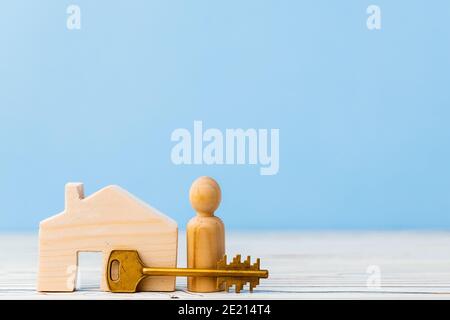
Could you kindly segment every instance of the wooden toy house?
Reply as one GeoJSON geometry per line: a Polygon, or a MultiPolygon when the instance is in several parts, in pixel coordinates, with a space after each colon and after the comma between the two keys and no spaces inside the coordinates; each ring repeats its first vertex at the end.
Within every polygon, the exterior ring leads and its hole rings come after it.
{"type": "MultiPolygon", "coordinates": [[[[125,190],[117,186],[108,186],[85,198],[82,183],[68,183],[65,188],[65,207],[64,211],[41,222],[39,234],[39,265],[37,291],[71,291],[75,289],[78,252],[103,252],[103,272],[101,286],[101,290],[108,291],[105,272],[108,257],[112,249],[130,249],[137,250],[144,264],[156,267],[176,267],[177,257],[177,241],[178,231],[176,222],[132,195],[125,190]]],[[[138,287],[138,291],[175,291],[175,276],[145,278],[138,287]]]]}

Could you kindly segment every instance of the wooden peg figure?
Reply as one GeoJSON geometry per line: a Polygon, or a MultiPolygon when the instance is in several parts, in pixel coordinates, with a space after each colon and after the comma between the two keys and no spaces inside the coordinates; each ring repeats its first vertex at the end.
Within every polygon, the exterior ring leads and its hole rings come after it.
{"type": "MultiPolygon", "coordinates": [[[[214,213],[221,201],[221,190],[218,184],[214,179],[205,176],[199,178],[194,181],[190,189],[189,196],[192,207],[197,213],[196,217],[192,218],[187,225],[187,263],[189,268],[202,268],[215,269],[217,266],[217,262],[225,255],[225,240],[224,225],[221,219],[215,216],[214,213]]],[[[224,290],[223,286],[217,287],[216,277],[188,277],[188,291],[197,292],[212,292],[224,290]]]]}

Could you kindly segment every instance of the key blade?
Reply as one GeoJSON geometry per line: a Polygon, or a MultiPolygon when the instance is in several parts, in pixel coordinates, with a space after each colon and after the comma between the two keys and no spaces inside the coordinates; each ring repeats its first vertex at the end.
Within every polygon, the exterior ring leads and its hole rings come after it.
{"type": "Polygon", "coordinates": [[[107,265],[107,270],[106,274],[108,286],[111,292],[136,292],[139,282],[144,278],[143,269],[143,265],[137,251],[133,250],[113,250],[110,254],[107,265]]]}
{"type": "Polygon", "coordinates": [[[243,289],[244,285],[248,283],[249,285],[249,291],[252,292],[254,288],[258,285],[259,285],[259,278],[257,277],[218,277],[217,280],[217,286],[219,287],[223,285],[226,291],[228,292],[230,287],[234,286],[236,294],[237,293],[238,293],[243,289]]]}
{"type": "Polygon", "coordinates": [[[227,260],[226,254],[217,264],[217,269],[230,270],[262,271],[263,275],[248,276],[242,277],[226,276],[217,278],[217,287],[224,286],[225,290],[228,291],[230,287],[234,285],[236,294],[242,290],[244,285],[248,283],[249,285],[249,291],[253,293],[253,289],[259,284],[259,278],[268,278],[268,270],[260,270],[260,259],[258,258],[254,264],[251,263],[251,259],[249,255],[244,261],[241,261],[241,255],[236,255],[228,265],[227,260]]]}

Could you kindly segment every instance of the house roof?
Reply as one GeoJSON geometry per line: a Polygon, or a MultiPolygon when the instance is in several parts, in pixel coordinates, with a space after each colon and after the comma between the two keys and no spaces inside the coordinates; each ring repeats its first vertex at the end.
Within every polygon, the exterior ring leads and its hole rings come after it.
{"type": "MultiPolygon", "coordinates": [[[[146,211],[152,215],[153,217],[156,216],[167,223],[171,224],[175,227],[177,227],[176,221],[161,212],[119,186],[115,185],[109,185],[99,190],[88,196],[78,200],[82,203],[79,207],[90,207],[90,206],[102,208],[104,211],[107,206],[111,206],[112,213],[118,207],[128,206],[133,212],[138,212],[141,214],[146,211]]],[[[59,214],[42,221],[41,225],[52,219],[58,217],[63,217],[65,213],[71,210],[71,208],[65,208],[65,210],[59,214]]]]}

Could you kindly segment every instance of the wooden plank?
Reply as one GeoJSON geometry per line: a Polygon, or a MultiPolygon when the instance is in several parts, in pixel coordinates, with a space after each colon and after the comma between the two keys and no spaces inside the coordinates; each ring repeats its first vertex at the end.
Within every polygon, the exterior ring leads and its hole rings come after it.
{"type": "MultiPolygon", "coordinates": [[[[177,278],[176,292],[149,292],[133,294],[114,294],[95,290],[98,286],[98,278],[94,280],[95,271],[83,273],[83,289],[72,293],[36,293],[37,249],[38,237],[33,234],[0,234],[0,299],[234,299],[238,298],[243,299],[450,299],[450,233],[444,232],[271,232],[227,232],[227,255],[231,256],[239,253],[261,258],[262,267],[270,270],[270,278],[262,281],[252,294],[245,291],[238,295],[234,293],[191,293],[186,291],[186,278],[177,278]],[[368,287],[367,282],[370,276],[366,271],[370,265],[380,269],[381,287],[368,287]]],[[[184,233],[179,234],[179,267],[186,267],[185,240],[184,233]]],[[[90,267],[88,259],[82,266],[89,268],[99,268],[94,262],[90,267]]]]}

